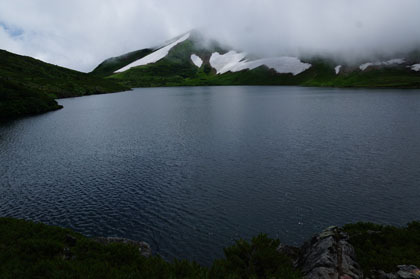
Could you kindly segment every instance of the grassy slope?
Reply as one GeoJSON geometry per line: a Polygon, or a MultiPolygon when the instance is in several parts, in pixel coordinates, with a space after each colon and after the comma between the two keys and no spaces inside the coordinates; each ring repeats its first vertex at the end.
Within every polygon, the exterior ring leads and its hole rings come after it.
{"type": "Polygon", "coordinates": [[[123,91],[128,88],[109,80],[54,65],[43,62],[29,57],[17,55],[0,49],[0,118],[21,116],[27,114],[34,114],[60,108],[54,100],[56,98],[79,96],[93,94],[123,91]]]}
{"type": "Polygon", "coordinates": [[[156,63],[146,65],[140,67],[136,67],[124,72],[112,75],[112,79],[113,79],[125,85],[135,87],[169,86],[182,84],[187,77],[195,76],[197,69],[191,62],[188,62],[189,53],[191,53],[193,48],[193,43],[189,40],[187,40],[173,48],[170,52],[168,56],[160,60],[156,63]]]}
{"type": "Polygon", "coordinates": [[[420,72],[416,72],[406,68],[405,66],[395,66],[379,68],[375,68],[371,67],[364,71],[361,71],[357,69],[349,72],[343,72],[338,75],[336,75],[333,69],[333,65],[324,63],[322,61],[318,61],[314,70],[317,72],[310,75],[311,69],[301,75],[306,76],[299,85],[312,86],[343,87],[359,87],[372,88],[376,87],[391,88],[420,88],[420,72]]]}
{"type": "Polygon", "coordinates": [[[351,224],[344,226],[344,230],[350,234],[350,243],[355,247],[358,262],[362,267],[365,275],[369,275],[371,270],[376,269],[380,269],[389,272],[395,271],[397,265],[406,264],[420,266],[420,222],[413,222],[404,227],[383,226],[370,223],[361,223],[351,224]]]}
{"type": "Polygon", "coordinates": [[[51,96],[36,89],[29,89],[18,83],[4,79],[0,77],[0,119],[4,119],[30,114],[36,114],[58,109],[62,107],[54,100],[54,96],[51,96]]]}
{"type": "Polygon", "coordinates": [[[280,74],[263,66],[253,70],[246,70],[238,72],[231,72],[220,75],[216,75],[215,70],[210,67],[208,60],[212,51],[199,50],[192,40],[188,40],[179,44],[170,51],[168,56],[156,63],[130,69],[124,72],[112,75],[108,78],[115,80],[124,85],[134,87],[175,86],[220,85],[291,85],[314,86],[343,87],[388,87],[411,88],[420,88],[420,72],[415,72],[403,66],[377,69],[370,68],[363,72],[357,69],[349,72],[343,72],[336,76],[334,69],[335,65],[332,61],[316,58],[306,61],[313,65],[310,69],[296,76],[289,74],[280,74]],[[197,68],[190,60],[190,54],[195,53],[203,57],[204,63],[201,68],[197,68]]]}
{"type": "Polygon", "coordinates": [[[167,56],[155,63],[133,68],[124,72],[111,75],[109,78],[127,86],[134,87],[146,87],[169,86],[200,85],[213,85],[212,78],[216,77],[214,69],[211,68],[208,61],[212,52],[217,51],[221,53],[225,52],[218,44],[214,42],[204,48],[199,45],[194,37],[179,44],[172,48],[167,56]],[[194,65],[190,58],[191,54],[196,54],[203,58],[204,62],[203,66],[199,68],[194,65]]]}
{"type": "Polygon", "coordinates": [[[153,52],[153,49],[144,49],[135,51],[116,57],[114,57],[107,59],[97,66],[97,67],[90,73],[94,75],[103,77],[108,76],[112,74],[117,70],[118,70],[127,65],[153,52]]]}
{"type": "Polygon", "coordinates": [[[299,273],[292,266],[290,259],[276,251],[279,241],[270,239],[263,235],[256,237],[250,242],[240,240],[234,245],[225,249],[225,258],[216,260],[211,267],[204,267],[192,262],[176,260],[170,263],[157,256],[153,256],[149,258],[142,257],[135,247],[119,243],[103,245],[70,230],[49,226],[43,224],[8,218],[0,218],[0,278],[127,278],[189,278],[193,279],[206,278],[218,279],[227,278],[300,278],[299,273]],[[78,239],[74,245],[68,239],[68,235],[78,239]]]}

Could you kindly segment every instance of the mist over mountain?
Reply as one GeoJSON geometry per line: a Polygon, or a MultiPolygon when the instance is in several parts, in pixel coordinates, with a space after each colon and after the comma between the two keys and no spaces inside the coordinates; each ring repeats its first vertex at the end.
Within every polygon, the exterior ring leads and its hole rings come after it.
{"type": "Polygon", "coordinates": [[[173,1],[165,0],[153,1],[111,0],[101,1],[97,0],[87,1],[77,0],[69,2],[42,0],[27,1],[23,0],[5,0],[0,2],[0,48],[41,59],[48,62],[88,72],[106,58],[160,44],[161,42],[194,28],[200,29],[209,36],[236,49],[262,56],[277,56],[281,55],[300,56],[326,55],[349,61],[389,55],[399,52],[405,52],[420,46],[420,18],[417,13],[420,9],[420,2],[415,0],[390,0],[386,1],[374,0],[367,1],[359,0],[292,1],[288,0],[200,1],[187,0],[173,1]]]}
{"type": "Polygon", "coordinates": [[[373,56],[362,62],[356,63],[360,58],[347,62],[342,58],[334,57],[334,55],[278,56],[261,56],[236,49],[209,37],[197,30],[191,30],[159,45],[126,53],[106,59],[95,68],[91,74],[100,77],[105,77],[128,87],[194,86],[223,85],[291,85],[341,87],[385,87],[420,88],[420,51],[401,52],[395,57],[388,55],[373,56]]]}

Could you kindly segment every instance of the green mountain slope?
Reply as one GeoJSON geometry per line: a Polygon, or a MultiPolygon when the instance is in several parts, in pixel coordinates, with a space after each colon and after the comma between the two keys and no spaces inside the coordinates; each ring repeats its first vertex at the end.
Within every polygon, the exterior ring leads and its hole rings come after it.
{"type": "MultiPolygon", "coordinates": [[[[236,72],[228,72],[218,75],[209,60],[213,52],[226,53],[228,48],[222,47],[215,41],[208,43],[202,34],[192,30],[189,38],[173,47],[165,57],[153,63],[131,68],[122,72],[115,72],[136,60],[129,60],[112,68],[113,72],[108,74],[107,78],[129,87],[182,86],[215,85],[290,85],[313,86],[344,87],[387,87],[420,88],[420,72],[412,71],[409,66],[420,62],[419,51],[406,54],[404,63],[389,65],[385,63],[381,65],[372,65],[363,71],[357,66],[343,64],[339,74],[335,73],[335,68],[339,63],[324,57],[302,59],[303,62],[312,64],[310,68],[296,75],[279,73],[263,65],[251,70],[247,69],[236,72]],[[192,54],[198,55],[204,61],[200,68],[194,65],[191,59],[192,54]]],[[[252,58],[246,57],[249,62],[252,58]]],[[[94,72],[98,71],[99,65],[94,72]]]]}
{"type": "MultiPolygon", "coordinates": [[[[420,51],[413,51],[408,54],[398,54],[405,59],[403,63],[390,64],[386,62],[372,65],[362,71],[358,66],[344,64],[337,75],[335,69],[338,63],[329,58],[311,58],[301,59],[302,62],[311,64],[310,68],[295,75],[288,73],[279,73],[275,70],[264,65],[257,68],[219,74],[210,62],[212,56],[216,51],[223,56],[231,49],[213,40],[209,40],[197,31],[190,31],[188,39],[180,42],[170,49],[164,57],[148,64],[131,68],[121,72],[116,72],[134,62],[164,48],[179,39],[182,35],[159,47],[143,49],[105,60],[89,74],[79,72],[43,62],[30,57],[17,55],[0,49],[0,118],[14,117],[29,114],[39,113],[60,108],[54,99],[60,98],[121,91],[134,87],[179,86],[224,85],[289,85],[312,86],[345,87],[383,87],[420,88],[420,71],[412,71],[411,65],[420,63],[420,51]],[[191,59],[192,54],[199,56],[202,62],[201,67],[196,66],[191,59]]],[[[240,63],[247,61],[255,61],[256,57],[247,56],[240,63]]],[[[392,59],[383,57],[380,59],[392,59]]]]}
{"type": "Polygon", "coordinates": [[[28,114],[34,114],[61,108],[54,99],[60,98],[121,91],[129,89],[128,88],[109,80],[43,62],[30,57],[18,55],[0,49],[0,118],[15,117],[28,114]]]}
{"type": "Polygon", "coordinates": [[[14,81],[8,80],[0,76],[0,120],[30,114],[36,114],[58,109],[62,107],[54,100],[54,96],[44,93],[36,89],[26,87],[21,83],[14,81]]]}
{"type": "MultiPolygon", "coordinates": [[[[188,79],[196,77],[200,73],[200,69],[195,66],[190,59],[191,54],[196,52],[209,59],[211,52],[200,48],[193,40],[186,40],[172,48],[166,57],[154,63],[132,68],[126,71],[112,75],[111,78],[127,86],[136,87],[167,86],[183,85],[188,79]]],[[[211,72],[211,67],[207,69],[211,72]]]]}
{"type": "Polygon", "coordinates": [[[114,57],[107,59],[97,66],[91,73],[95,75],[104,77],[110,75],[117,70],[153,52],[153,49],[142,49],[140,50],[135,51],[116,57],[114,57]]]}

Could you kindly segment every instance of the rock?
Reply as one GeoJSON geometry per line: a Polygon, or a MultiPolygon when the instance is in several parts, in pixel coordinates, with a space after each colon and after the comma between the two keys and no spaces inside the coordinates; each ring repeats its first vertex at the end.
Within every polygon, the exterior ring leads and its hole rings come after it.
{"type": "Polygon", "coordinates": [[[420,279],[420,269],[413,265],[399,265],[398,267],[398,271],[394,273],[385,273],[385,272],[381,270],[374,272],[373,271],[374,277],[372,278],[379,279],[420,279]]]}
{"type": "Polygon", "coordinates": [[[339,227],[329,227],[318,235],[314,237],[308,242],[306,242],[301,248],[300,255],[296,265],[301,269],[305,279],[356,279],[363,278],[363,274],[358,264],[355,260],[355,254],[354,249],[348,241],[348,235],[343,232],[339,227]]]}
{"type": "Polygon", "coordinates": [[[397,272],[397,276],[400,276],[397,278],[406,279],[420,279],[420,269],[413,265],[400,265],[398,266],[399,270],[397,272]]]}
{"type": "Polygon", "coordinates": [[[116,243],[123,243],[138,247],[139,251],[141,255],[146,257],[150,257],[152,253],[152,251],[149,244],[145,242],[141,241],[136,241],[124,238],[116,237],[98,237],[93,239],[98,242],[103,244],[116,243]]]}
{"type": "Polygon", "coordinates": [[[338,228],[335,226],[331,226],[327,228],[322,232],[320,233],[318,237],[322,239],[326,238],[330,236],[334,236],[335,234],[335,230],[338,228]]]}

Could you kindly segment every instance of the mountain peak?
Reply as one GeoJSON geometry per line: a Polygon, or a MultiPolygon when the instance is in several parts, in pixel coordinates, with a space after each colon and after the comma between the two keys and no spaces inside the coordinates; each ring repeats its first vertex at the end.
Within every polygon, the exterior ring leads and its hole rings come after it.
{"type": "Polygon", "coordinates": [[[223,45],[219,42],[209,37],[203,32],[197,29],[192,29],[156,47],[140,50],[107,60],[100,64],[92,73],[104,76],[120,81],[125,85],[133,87],[146,86],[199,85],[262,85],[266,84],[275,85],[296,85],[303,84],[307,85],[352,86],[356,80],[363,79],[359,86],[374,84],[384,84],[381,71],[386,71],[391,78],[387,81],[392,87],[396,84],[407,87],[418,87],[420,83],[419,61],[415,61],[407,56],[395,57],[383,60],[364,61],[358,64],[347,64],[343,61],[337,62],[332,58],[324,57],[300,59],[299,57],[282,56],[274,57],[263,57],[253,56],[223,45]],[[400,78],[410,76],[410,79],[400,78]]]}

